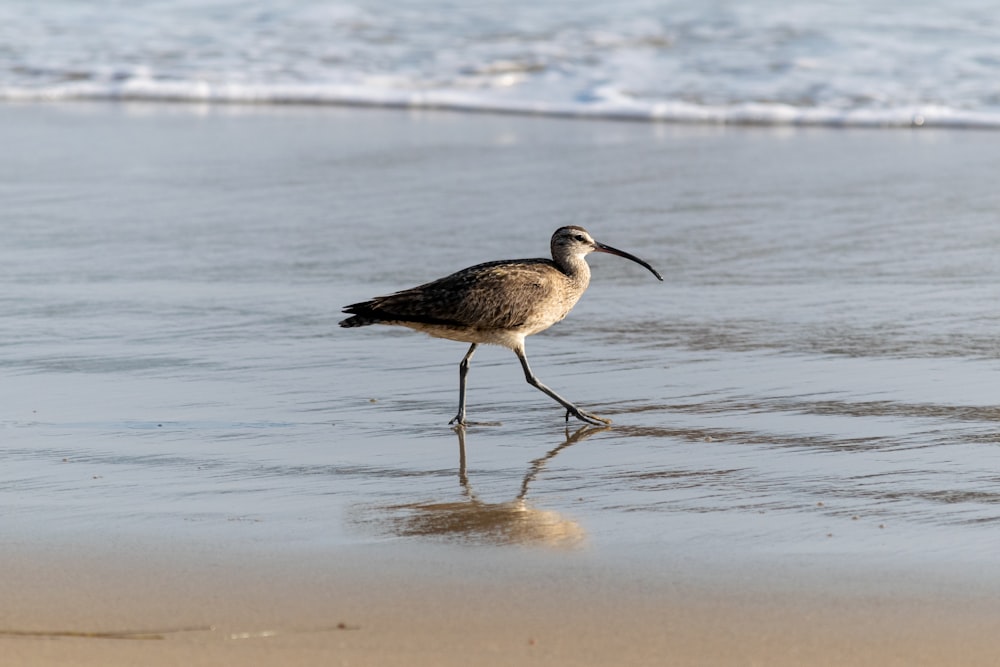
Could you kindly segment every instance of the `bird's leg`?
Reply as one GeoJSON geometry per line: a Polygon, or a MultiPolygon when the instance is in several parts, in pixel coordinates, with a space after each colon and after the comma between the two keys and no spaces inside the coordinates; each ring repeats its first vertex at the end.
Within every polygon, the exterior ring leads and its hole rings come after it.
{"type": "Polygon", "coordinates": [[[587,412],[579,408],[567,400],[563,398],[536,378],[530,368],[523,347],[514,350],[523,368],[527,382],[548,395],[562,405],[567,411],[567,422],[570,413],[578,419],[589,424],[598,425],[610,424],[611,420],[587,412]]]}
{"type": "Polygon", "coordinates": [[[459,448],[459,471],[458,473],[460,484],[466,495],[472,495],[467,474],[467,463],[465,441],[465,428],[464,424],[460,424],[454,427],[454,430],[458,436],[459,448]]]}
{"type": "Polygon", "coordinates": [[[471,359],[478,345],[477,343],[472,343],[468,351],[461,361],[459,366],[460,374],[460,397],[458,413],[448,424],[452,424],[465,425],[465,420],[466,386],[467,376],[471,359]]]}

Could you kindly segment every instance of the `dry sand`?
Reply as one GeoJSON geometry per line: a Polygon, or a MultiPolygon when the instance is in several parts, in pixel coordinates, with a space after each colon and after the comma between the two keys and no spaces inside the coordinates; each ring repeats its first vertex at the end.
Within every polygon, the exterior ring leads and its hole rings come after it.
{"type": "Polygon", "coordinates": [[[873,570],[840,587],[835,569],[824,573],[814,564],[784,572],[778,567],[713,574],[711,567],[672,566],[656,571],[595,562],[581,553],[541,554],[518,550],[502,553],[485,549],[339,548],[328,553],[283,551],[228,553],[205,549],[133,543],[96,546],[4,547],[0,649],[5,665],[513,665],[994,665],[1000,652],[1000,606],[989,592],[941,581],[930,586],[918,571],[886,577],[873,570]]]}

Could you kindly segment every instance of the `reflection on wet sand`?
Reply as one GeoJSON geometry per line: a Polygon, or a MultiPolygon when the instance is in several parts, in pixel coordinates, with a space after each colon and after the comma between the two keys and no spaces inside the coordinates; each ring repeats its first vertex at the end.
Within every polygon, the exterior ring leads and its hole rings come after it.
{"type": "Polygon", "coordinates": [[[468,543],[496,545],[522,545],[552,548],[571,548],[579,546],[585,538],[585,531],[578,523],[554,511],[536,508],[527,498],[529,487],[550,460],[566,448],[610,427],[585,426],[572,433],[567,430],[565,440],[543,456],[532,461],[521,482],[519,492],[513,500],[502,502],[486,502],[477,495],[468,478],[466,451],[466,429],[460,426],[455,428],[459,445],[459,478],[463,499],[449,502],[420,502],[365,508],[358,523],[374,526],[377,531],[405,537],[441,538],[468,543]]]}

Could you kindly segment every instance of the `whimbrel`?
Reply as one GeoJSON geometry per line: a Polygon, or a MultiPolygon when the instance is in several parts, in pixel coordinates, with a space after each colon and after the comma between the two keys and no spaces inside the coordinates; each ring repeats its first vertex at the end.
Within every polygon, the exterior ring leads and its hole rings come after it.
{"type": "Polygon", "coordinates": [[[400,325],[438,337],[472,344],[460,363],[460,396],[458,413],[449,423],[466,424],[466,382],[471,358],[479,344],[496,344],[512,349],[521,363],[527,382],[560,403],[566,410],[566,421],[570,415],[590,424],[606,424],[612,421],[582,410],[539,381],[530,369],[524,347],[525,338],[548,328],[565,317],[588,287],[591,272],[584,256],[592,252],[603,252],[623,257],[642,265],[662,281],[662,276],[646,262],[631,254],[596,241],[580,226],[564,226],[555,231],[551,240],[551,258],[493,261],[470,267],[440,279],[416,287],[347,306],[342,311],[353,316],[339,322],[341,327],[357,327],[375,324],[400,325]]]}

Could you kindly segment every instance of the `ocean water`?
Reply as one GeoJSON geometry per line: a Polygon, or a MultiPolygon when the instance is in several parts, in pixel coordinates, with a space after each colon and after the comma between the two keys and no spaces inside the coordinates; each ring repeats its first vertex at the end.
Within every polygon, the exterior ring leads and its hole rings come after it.
{"type": "Polygon", "coordinates": [[[833,557],[840,563],[927,563],[993,577],[1000,515],[1000,194],[994,178],[1000,135],[993,132],[672,125],[370,109],[69,103],[0,105],[0,198],[4,202],[0,270],[0,525],[7,540],[204,541],[232,547],[438,544],[535,550],[566,549],[611,558],[643,552],[667,569],[679,559],[833,557]],[[583,407],[615,420],[608,430],[564,422],[560,406],[525,383],[514,355],[501,348],[481,348],[471,366],[467,433],[447,427],[457,405],[457,366],[466,346],[388,327],[338,329],[343,305],[413,285],[480,261],[546,255],[550,233],[562,224],[583,224],[600,240],[642,256],[665,275],[664,284],[620,257],[594,256],[591,288],[565,321],[527,342],[533,369],[544,382],[583,407]]]}
{"type": "Polygon", "coordinates": [[[138,3],[11,0],[0,5],[0,100],[134,100],[219,103],[358,105],[693,122],[791,125],[1000,127],[1000,16],[992,5],[975,0],[891,0],[710,2],[629,0],[614,2],[472,2],[392,0],[320,3],[303,0],[142,1],[138,3]]]}

